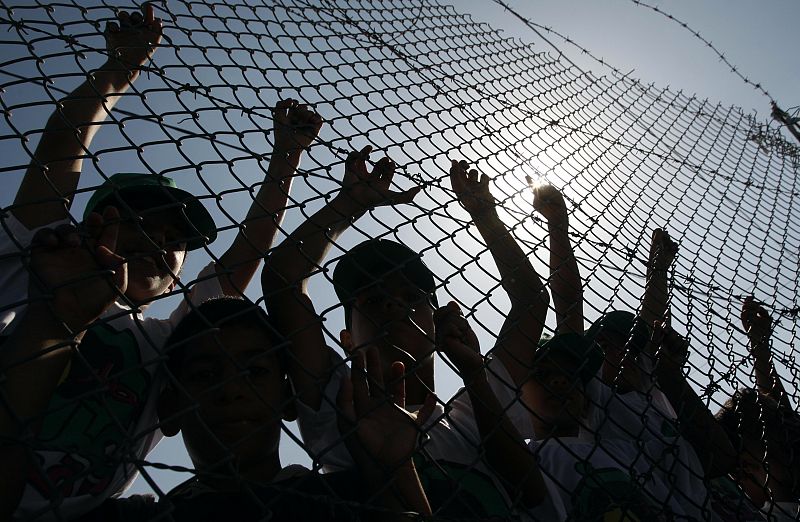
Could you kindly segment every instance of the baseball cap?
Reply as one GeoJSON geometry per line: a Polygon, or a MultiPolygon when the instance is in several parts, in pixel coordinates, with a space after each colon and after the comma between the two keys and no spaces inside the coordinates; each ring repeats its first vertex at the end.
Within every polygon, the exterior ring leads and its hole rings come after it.
{"type": "Polygon", "coordinates": [[[430,295],[433,307],[438,307],[435,291],[436,287],[434,275],[422,260],[420,254],[400,243],[385,239],[372,239],[359,244],[340,257],[332,278],[337,297],[344,306],[346,326],[350,326],[352,308],[351,301],[357,294],[388,276],[399,274],[406,278],[409,282],[430,295]]]}
{"type": "Polygon", "coordinates": [[[630,312],[626,311],[615,310],[605,314],[595,321],[585,333],[586,337],[594,341],[602,331],[605,331],[622,336],[626,339],[631,339],[631,344],[628,346],[636,353],[640,353],[645,347],[649,341],[650,333],[645,323],[641,320],[637,321],[637,316],[630,312]]]}
{"type": "Polygon", "coordinates": [[[118,173],[109,177],[91,196],[84,212],[84,220],[93,212],[100,212],[109,205],[128,207],[138,212],[158,208],[172,208],[179,209],[187,232],[186,251],[195,250],[213,242],[217,236],[217,230],[213,219],[202,203],[194,195],[177,187],[173,179],[163,175],[128,173],[118,173]]]}
{"type": "Polygon", "coordinates": [[[584,385],[590,382],[597,374],[604,360],[604,354],[597,344],[586,336],[576,333],[565,333],[550,337],[543,337],[539,340],[534,364],[552,357],[560,357],[567,360],[575,369],[584,385]]]}

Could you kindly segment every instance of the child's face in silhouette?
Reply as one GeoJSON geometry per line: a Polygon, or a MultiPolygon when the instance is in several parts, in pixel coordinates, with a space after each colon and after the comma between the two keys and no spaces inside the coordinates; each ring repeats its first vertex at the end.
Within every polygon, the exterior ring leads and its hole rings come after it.
{"type": "Polygon", "coordinates": [[[202,335],[186,348],[187,352],[176,377],[186,393],[181,402],[179,412],[179,426],[188,451],[197,469],[213,469],[233,454],[237,462],[251,465],[273,457],[278,450],[280,437],[282,412],[287,398],[285,372],[276,354],[272,351],[269,335],[259,326],[234,325],[222,326],[219,331],[202,335]]]}
{"type": "Polygon", "coordinates": [[[353,347],[358,348],[370,344],[378,347],[385,376],[389,374],[392,362],[401,361],[409,368],[416,363],[423,363],[429,360],[434,352],[434,335],[433,308],[427,294],[400,274],[396,274],[385,278],[373,286],[359,293],[352,308],[352,318],[350,331],[353,347]]]}

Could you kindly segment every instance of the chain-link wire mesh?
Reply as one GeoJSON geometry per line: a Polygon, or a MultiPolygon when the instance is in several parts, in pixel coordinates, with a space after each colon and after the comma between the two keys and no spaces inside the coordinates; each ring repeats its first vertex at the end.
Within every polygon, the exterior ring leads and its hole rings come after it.
{"type": "Polygon", "coordinates": [[[798,459],[796,333],[799,235],[796,214],[798,145],[741,111],[620,75],[598,76],[501,34],[436,1],[180,1],[152,4],[154,21],[145,7],[94,2],[5,2],[0,13],[3,41],[0,141],[7,192],[2,201],[2,365],[3,510],[24,519],[159,519],[412,518],[429,510],[434,519],[697,519],[746,520],[797,516],[798,459]],[[191,461],[159,462],[147,456],[160,438],[182,432],[191,461]],[[157,497],[110,499],[139,473],[157,497]],[[172,491],[162,483],[165,471],[180,471],[188,481],[172,491]],[[262,285],[250,280],[264,262],[262,285]],[[247,299],[208,302],[224,294],[247,299]],[[150,58],[146,48],[164,34],[150,58]]]}

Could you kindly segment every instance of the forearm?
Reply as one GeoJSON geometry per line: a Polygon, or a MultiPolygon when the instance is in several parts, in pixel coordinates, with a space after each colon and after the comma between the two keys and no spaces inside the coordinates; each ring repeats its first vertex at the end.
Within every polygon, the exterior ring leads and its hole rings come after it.
{"type": "Polygon", "coordinates": [[[501,277],[501,284],[513,302],[523,303],[527,302],[538,301],[540,293],[545,289],[543,282],[533,267],[528,258],[513,237],[494,209],[472,215],[473,220],[485,242],[496,264],[501,277]]]}
{"type": "Polygon", "coordinates": [[[484,369],[462,371],[462,377],[471,402],[482,445],[489,465],[500,478],[512,500],[520,500],[525,507],[535,507],[543,502],[547,493],[546,487],[535,457],[528,449],[523,439],[502,408],[489,383],[484,369]]]}
{"type": "Polygon", "coordinates": [[[761,392],[771,397],[782,406],[791,409],[791,405],[790,401],[772,360],[772,353],[769,344],[769,339],[750,338],[751,350],[754,360],[754,370],[757,388],[761,392]]]}
{"type": "Polygon", "coordinates": [[[36,305],[32,305],[16,328],[15,332],[5,341],[0,352],[0,460],[11,473],[4,473],[0,483],[0,520],[8,520],[16,509],[24,490],[27,472],[29,450],[26,445],[17,443],[31,433],[35,432],[70,359],[73,347],[79,336],[72,337],[46,314],[36,313],[36,305]]]}
{"type": "Polygon", "coordinates": [[[100,126],[123,93],[128,89],[133,78],[127,71],[113,61],[109,61],[96,71],[71,93],[59,101],[57,109],[49,117],[15,200],[14,204],[20,206],[13,210],[14,215],[30,229],[52,222],[52,217],[61,215],[65,217],[78,183],[84,156],[100,126]]]}
{"type": "Polygon", "coordinates": [[[363,215],[364,211],[342,196],[338,196],[309,218],[282,242],[270,255],[262,275],[265,291],[279,291],[300,282],[304,288],[307,279],[320,268],[331,247],[345,230],[350,227],[351,223],[363,215]]]}
{"type": "Polygon", "coordinates": [[[35,421],[43,414],[53,394],[72,355],[73,346],[80,340],[81,334],[73,336],[60,324],[47,314],[29,310],[20,322],[13,333],[5,342],[0,353],[0,369],[3,375],[0,386],[2,397],[2,408],[0,408],[0,433],[4,437],[17,437],[28,422],[35,421]]]}
{"type": "Polygon", "coordinates": [[[735,451],[727,436],[705,404],[695,392],[687,381],[681,370],[672,369],[668,370],[658,369],[657,373],[660,389],[666,396],[677,413],[679,426],[681,435],[692,445],[701,462],[706,474],[707,479],[725,475],[735,466],[735,451]]]}
{"type": "Polygon", "coordinates": [[[271,160],[266,179],[258,191],[241,225],[240,230],[231,246],[219,259],[218,274],[226,274],[220,280],[223,291],[226,295],[241,296],[257,270],[262,260],[273,245],[275,237],[284,217],[293,178],[300,161],[300,151],[292,152],[275,151],[271,160]]]}
{"type": "Polygon", "coordinates": [[[557,322],[557,333],[583,333],[583,293],[580,272],[569,237],[569,221],[565,218],[562,222],[554,223],[548,222],[548,231],[550,239],[550,285],[557,322]]]}
{"type": "Polygon", "coordinates": [[[648,269],[647,280],[641,304],[640,316],[645,322],[645,324],[652,327],[653,323],[657,321],[663,321],[668,307],[668,292],[667,269],[648,269]]]}

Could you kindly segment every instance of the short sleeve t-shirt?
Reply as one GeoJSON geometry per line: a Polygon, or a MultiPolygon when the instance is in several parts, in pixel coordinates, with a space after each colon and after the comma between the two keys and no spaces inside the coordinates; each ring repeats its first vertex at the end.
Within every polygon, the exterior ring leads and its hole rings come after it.
{"type": "Polygon", "coordinates": [[[587,395],[590,400],[590,407],[584,428],[595,438],[617,440],[651,440],[678,436],[678,431],[674,421],[676,416],[666,396],[657,387],[652,387],[649,393],[634,391],[619,394],[597,377],[588,384],[587,395]]]}
{"type": "MultiPolygon", "coordinates": [[[[223,294],[211,263],[201,271],[197,282],[168,320],[147,318],[119,303],[112,305],[84,336],[77,354],[71,361],[47,408],[37,440],[36,459],[16,515],[21,518],[52,519],[57,511],[61,517],[68,518],[86,512],[129,485],[137,475],[134,462],[144,458],[160,439],[156,411],[160,349],[174,327],[192,306],[223,294]]],[[[23,312],[28,295],[28,273],[22,262],[20,248],[29,245],[35,231],[28,230],[13,217],[6,215],[0,221],[0,334],[9,336],[23,312]]]]}
{"type": "Polygon", "coordinates": [[[701,520],[700,514],[688,511],[673,493],[673,489],[657,473],[652,473],[651,462],[653,458],[658,458],[665,449],[664,444],[658,441],[637,444],[625,441],[606,440],[597,442],[576,437],[565,437],[531,441],[529,446],[537,456],[543,473],[555,483],[571,520],[635,520],[646,521],[701,520]]]}
{"type": "MultiPolygon", "coordinates": [[[[535,509],[522,512],[510,509],[510,501],[502,486],[482,461],[479,449],[480,437],[467,395],[462,389],[445,407],[438,403],[436,410],[423,428],[424,440],[414,459],[418,474],[436,516],[464,519],[493,520],[564,520],[564,510],[550,480],[545,481],[551,493],[543,504],[535,509]]],[[[341,358],[330,349],[334,371],[325,391],[320,409],[315,411],[302,403],[298,404],[298,425],[307,451],[326,472],[345,470],[355,466],[341,438],[337,426],[335,402],[341,379],[348,377],[348,370],[341,358]]],[[[524,429],[532,430],[527,413],[514,394],[510,377],[500,361],[489,359],[487,374],[500,402],[524,429]]],[[[415,406],[408,406],[409,411],[415,411],[415,406]]]]}

